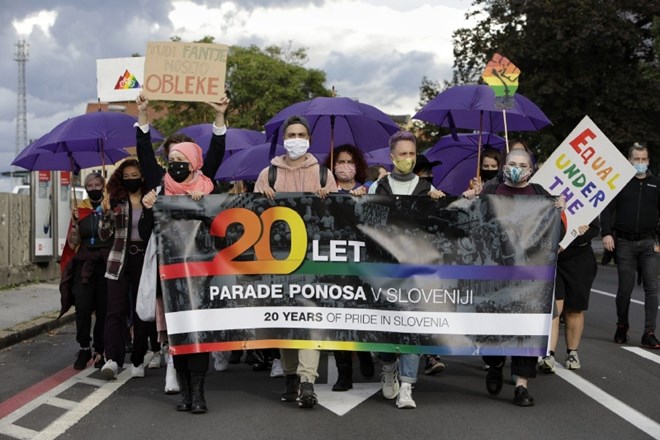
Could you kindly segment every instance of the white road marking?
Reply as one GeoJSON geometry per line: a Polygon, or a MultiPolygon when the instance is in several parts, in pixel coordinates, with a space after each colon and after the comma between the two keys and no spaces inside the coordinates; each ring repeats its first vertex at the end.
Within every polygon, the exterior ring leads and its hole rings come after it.
{"type": "Polygon", "coordinates": [[[332,392],[332,385],[337,381],[337,369],[333,354],[328,354],[327,379],[327,384],[315,384],[315,389],[318,399],[318,404],[324,407],[339,416],[342,416],[369,398],[381,389],[381,384],[376,382],[358,383],[353,383],[353,389],[343,392],[332,392]]]}
{"type": "Polygon", "coordinates": [[[117,380],[108,382],[100,388],[93,392],[79,403],[74,409],[69,411],[52,423],[35,437],[34,440],[49,440],[57,438],[68,430],[72,426],[98,406],[115,392],[131,378],[130,368],[127,368],[118,375],[117,380]]]}
{"type": "Polygon", "coordinates": [[[31,439],[47,440],[54,439],[62,434],[90,412],[130,379],[130,369],[126,369],[118,375],[117,380],[109,382],[101,381],[87,377],[97,370],[91,367],[84,370],[31,401],[0,420],[0,434],[14,438],[27,440],[31,439]],[[43,404],[47,404],[61,408],[67,409],[67,412],[53,422],[40,432],[25,428],[13,423],[43,404]],[[79,403],[58,397],[59,394],[77,383],[85,383],[100,386],[79,403]]]}
{"type": "Polygon", "coordinates": [[[653,438],[660,439],[660,424],[622,402],[599,388],[573,372],[565,369],[561,364],[557,364],[556,374],[589,397],[629,423],[651,436],[653,438]]]}
{"type": "Polygon", "coordinates": [[[650,352],[640,347],[622,347],[623,349],[633,353],[646,359],[656,363],[660,364],[660,355],[657,355],[650,352]]]}
{"type": "MultiPolygon", "coordinates": [[[[591,289],[592,292],[611,297],[616,298],[616,294],[614,294],[604,291],[596,289],[591,289]]],[[[644,301],[637,300],[635,299],[631,299],[631,302],[634,303],[641,305],[644,305],[644,301]]],[[[660,309],[660,306],[657,308],[660,309]]]]}

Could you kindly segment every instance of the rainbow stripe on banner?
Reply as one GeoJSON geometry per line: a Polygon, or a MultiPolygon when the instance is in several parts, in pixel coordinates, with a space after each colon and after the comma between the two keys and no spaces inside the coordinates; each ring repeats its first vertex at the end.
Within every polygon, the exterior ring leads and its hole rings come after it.
{"type": "Polygon", "coordinates": [[[274,201],[255,194],[208,196],[197,202],[185,197],[161,197],[155,209],[159,265],[170,345],[175,354],[244,349],[285,348],[455,355],[506,355],[535,356],[546,354],[551,320],[557,249],[561,220],[552,198],[541,196],[510,197],[488,196],[473,200],[449,198],[366,196],[332,195],[325,199],[302,194],[279,195],[274,201]]]}

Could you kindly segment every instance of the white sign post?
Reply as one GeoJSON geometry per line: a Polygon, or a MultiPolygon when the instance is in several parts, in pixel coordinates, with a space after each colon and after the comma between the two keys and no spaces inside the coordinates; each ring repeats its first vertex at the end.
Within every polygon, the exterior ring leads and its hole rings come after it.
{"type": "Polygon", "coordinates": [[[566,234],[560,242],[561,248],[566,248],[578,234],[578,226],[588,225],[616,196],[635,174],[635,169],[587,115],[582,120],[537,172],[531,181],[541,185],[553,195],[564,195],[567,207],[564,213],[566,222],[566,234]]]}

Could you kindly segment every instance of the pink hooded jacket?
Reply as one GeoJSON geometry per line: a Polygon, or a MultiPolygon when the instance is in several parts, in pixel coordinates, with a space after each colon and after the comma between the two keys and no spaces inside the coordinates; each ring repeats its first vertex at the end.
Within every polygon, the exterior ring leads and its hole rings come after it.
{"type": "MultiPolygon", "coordinates": [[[[304,160],[294,168],[285,162],[285,155],[274,157],[270,163],[278,168],[277,178],[273,189],[277,192],[316,192],[321,189],[320,182],[318,160],[312,155],[307,153],[304,160]]],[[[260,172],[255,184],[254,192],[263,193],[269,185],[268,179],[269,167],[267,167],[260,172]]],[[[330,170],[327,170],[327,179],[325,188],[332,192],[337,192],[338,190],[336,182],[330,170]]]]}

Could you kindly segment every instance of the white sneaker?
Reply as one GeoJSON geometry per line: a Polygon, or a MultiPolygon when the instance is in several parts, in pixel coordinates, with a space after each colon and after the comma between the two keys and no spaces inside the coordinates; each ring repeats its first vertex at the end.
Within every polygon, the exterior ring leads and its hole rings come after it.
{"type": "Polygon", "coordinates": [[[131,377],[134,378],[141,378],[145,377],[145,368],[144,364],[140,364],[139,366],[131,366],[131,377]]]}
{"type": "Polygon", "coordinates": [[[396,403],[397,407],[401,409],[409,409],[416,408],[416,404],[412,397],[412,385],[405,382],[401,384],[396,403]]]}
{"type": "Polygon", "coordinates": [[[396,366],[395,366],[393,371],[388,372],[384,370],[381,374],[382,393],[384,397],[389,400],[394,399],[398,395],[400,387],[399,384],[396,366]]]}
{"type": "Polygon", "coordinates": [[[171,356],[167,356],[167,362],[166,377],[165,388],[164,390],[166,394],[176,394],[180,392],[180,386],[178,382],[176,370],[173,364],[173,360],[171,356]]]}
{"type": "Polygon", "coordinates": [[[144,364],[147,365],[147,368],[152,369],[156,369],[161,368],[162,364],[162,356],[160,351],[156,352],[152,352],[152,356],[148,362],[146,360],[146,355],[144,364]]]}
{"type": "Polygon", "coordinates": [[[118,370],[118,366],[116,362],[112,360],[108,360],[101,369],[101,375],[104,379],[109,380],[113,380],[117,379],[118,370]]]}
{"type": "Polygon", "coordinates": [[[568,355],[566,359],[566,369],[571,370],[577,370],[581,368],[581,366],[577,351],[575,350],[571,350],[568,355]]]}
{"type": "Polygon", "coordinates": [[[271,368],[270,373],[270,377],[284,377],[284,374],[280,359],[273,359],[271,368]]]}
{"type": "Polygon", "coordinates": [[[223,352],[212,352],[212,353],[214,360],[214,369],[217,371],[226,371],[228,368],[228,360],[225,356],[223,352]]]}
{"type": "Polygon", "coordinates": [[[549,355],[541,358],[537,365],[538,370],[546,374],[551,374],[555,373],[556,369],[556,363],[555,359],[553,355],[549,355]]]}

